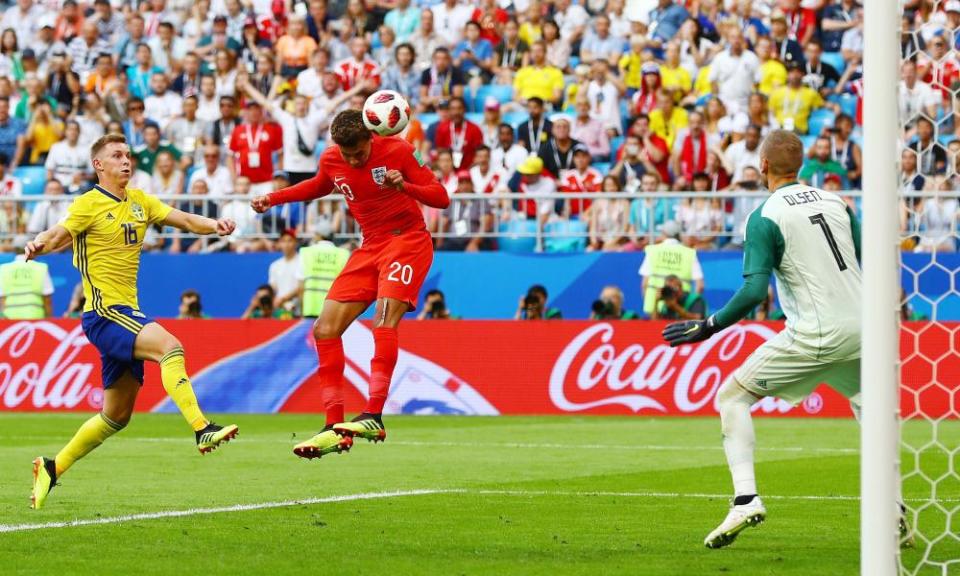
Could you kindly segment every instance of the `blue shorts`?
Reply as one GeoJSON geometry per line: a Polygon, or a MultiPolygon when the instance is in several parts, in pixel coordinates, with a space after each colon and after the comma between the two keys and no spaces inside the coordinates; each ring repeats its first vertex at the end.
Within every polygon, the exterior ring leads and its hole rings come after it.
{"type": "Polygon", "coordinates": [[[134,349],[136,338],[142,328],[155,320],[128,306],[112,306],[106,309],[106,315],[93,311],[85,312],[82,317],[82,327],[87,338],[100,352],[102,365],[102,385],[105,390],[129,370],[135,379],[142,385],[144,378],[144,362],[134,358],[134,349]]]}

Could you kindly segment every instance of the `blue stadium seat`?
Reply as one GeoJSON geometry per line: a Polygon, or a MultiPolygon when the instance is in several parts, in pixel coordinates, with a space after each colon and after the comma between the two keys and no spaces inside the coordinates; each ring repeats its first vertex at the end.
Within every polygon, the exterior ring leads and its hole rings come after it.
{"type": "Polygon", "coordinates": [[[821,57],[821,61],[830,65],[842,76],[846,67],[846,63],[841,52],[824,52],[821,57]]]}
{"type": "Polygon", "coordinates": [[[42,166],[21,166],[13,170],[13,176],[19,179],[21,182],[24,195],[42,195],[43,193],[46,181],[46,169],[42,166]]]}
{"type": "Polygon", "coordinates": [[[546,237],[544,241],[546,252],[581,252],[585,250],[586,244],[587,227],[585,223],[578,220],[571,220],[569,221],[559,221],[547,223],[544,229],[546,237]],[[560,236],[549,237],[555,234],[560,236]]]}
{"type": "Polygon", "coordinates": [[[957,140],[953,134],[943,134],[937,137],[940,144],[946,147],[952,141],[957,140]]]}
{"type": "Polygon", "coordinates": [[[811,135],[817,136],[821,135],[824,129],[834,126],[835,116],[833,111],[825,108],[821,108],[812,112],[809,121],[809,128],[808,133],[811,135]]]}
{"type": "Polygon", "coordinates": [[[474,123],[478,125],[483,125],[484,116],[482,112],[478,112],[476,113],[467,113],[465,116],[466,120],[474,123]]]}
{"type": "Polygon", "coordinates": [[[805,151],[809,151],[813,146],[818,136],[810,133],[809,135],[804,135],[800,136],[805,151]]]}
{"type": "Polygon", "coordinates": [[[536,249],[536,240],[537,222],[534,220],[510,220],[499,225],[499,232],[504,235],[498,239],[498,246],[500,250],[504,252],[521,253],[534,252],[536,249]]]}
{"type": "Polygon", "coordinates": [[[419,121],[420,121],[424,131],[431,125],[438,121],[439,117],[436,113],[424,113],[416,115],[419,121]]]}
{"type": "Polygon", "coordinates": [[[593,162],[592,167],[599,171],[601,175],[605,176],[609,173],[611,166],[611,162],[593,162]]]}
{"type": "Polygon", "coordinates": [[[851,94],[844,94],[839,97],[839,102],[842,112],[856,119],[857,101],[857,97],[851,94]]]}
{"type": "Polygon", "coordinates": [[[513,87],[510,85],[497,85],[484,85],[478,88],[473,101],[473,109],[477,112],[482,112],[484,103],[487,97],[491,96],[495,98],[502,104],[512,101],[513,97],[513,87]]]}
{"type": "Polygon", "coordinates": [[[618,136],[610,140],[611,155],[611,159],[615,159],[617,153],[622,146],[626,138],[622,136],[618,136]]]}
{"type": "Polygon", "coordinates": [[[501,122],[509,124],[516,130],[521,123],[529,121],[529,114],[525,111],[514,111],[502,114],[501,118],[501,122]]]}

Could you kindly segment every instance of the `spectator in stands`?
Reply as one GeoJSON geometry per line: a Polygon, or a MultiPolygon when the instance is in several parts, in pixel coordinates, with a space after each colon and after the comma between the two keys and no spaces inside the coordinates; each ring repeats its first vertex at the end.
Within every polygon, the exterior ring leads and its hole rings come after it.
{"type": "Polygon", "coordinates": [[[821,57],[823,50],[819,41],[812,39],[805,44],[805,75],[802,82],[810,88],[819,92],[826,99],[831,93],[840,80],[840,73],[830,64],[822,61],[821,57]]]}
{"type": "Polygon", "coordinates": [[[459,69],[453,66],[450,50],[444,47],[438,47],[433,54],[433,65],[422,72],[420,83],[420,103],[424,111],[434,110],[441,101],[448,100],[454,97],[463,98],[465,80],[459,69]]]}
{"type": "Polygon", "coordinates": [[[920,117],[917,122],[917,139],[908,146],[918,153],[919,172],[925,176],[937,175],[945,173],[947,162],[946,148],[934,139],[935,129],[933,122],[925,117],[920,117]]]}
{"type": "Polygon", "coordinates": [[[680,28],[690,15],[684,7],[672,0],[658,0],[657,5],[649,14],[649,20],[652,30],[650,34],[650,40],[653,45],[658,48],[670,41],[676,35],[680,28]]]}
{"type": "Polygon", "coordinates": [[[840,52],[842,44],[843,35],[846,31],[856,27],[858,23],[856,17],[855,10],[859,3],[855,0],[841,0],[827,3],[821,14],[821,39],[824,51],[833,52],[840,52]]]}
{"type": "MultiPolygon", "coordinates": [[[[205,74],[200,77],[200,88],[198,98],[198,107],[197,116],[212,128],[213,123],[222,118],[221,109],[223,98],[229,98],[233,101],[233,97],[229,96],[219,97],[216,92],[216,82],[214,77],[210,74],[205,74]]],[[[218,144],[223,144],[222,139],[218,139],[218,144]]]]}
{"type": "Polygon", "coordinates": [[[485,145],[481,145],[476,150],[473,166],[469,170],[472,182],[473,189],[476,193],[489,194],[506,192],[509,175],[503,168],[492,165],[491,160],[491,149],[485,145]]]}
{"type": "Polygon", "coordinates": [[[416,54],[412,45],[408,43],[401,43],[395,49],[395,56],[396,62],[385,69],[382,79],[381,88],[396,91],[404,95],[413,110],[418,109],[420,94],[419,86],[421,78],[421,74],[415,66],[416,54]]]}
{"type": "Polygon", "coordinates": [[[219,147],[215,144],[208,144],[203,147],[203,165],[192,171],[187,187],[189,189],[193,189],[194,183],[198,180],[205,180],[208,189],[212,190],[216,190],[218,194],[230,194],[233,190],[233,180],[228,169],[219,163],[221,154],[219,147]]]}
{"type": "Polygon", "coordinates": [[[841,114],[835,118],[835,127],[830,130],[831,144],[831,157],[839,163],[846,171],[846,185],[852,188],[860,188],[862,169],[862,153],[859,145],[851,139],[854,128],[854,119],[845,114],[841,114]]]}
{"type": "Polygon", "coordinates": [[[381,68],[368,54],[368,43],[362,38],[356,37],[351,39],[349,43],[351,56],[347,59],[339,62],[334,68],[339,78],[342,89],[346,91],[366,80],[370,81],[378,88],[381,78],[381,68]]]}
{"type": "Polygon", "coordinates": [[[622,189],[632,193],[640,187],[640,179],[645,173],[658,171],[644,156],[644,150],[638,137],[632,134],[626,137],[622,158],[610,170],[609,174],[619,179],[622,189]]]}
{"type": "MultiPolygon", "coordinates": [[[[717,248],[718,236],[723,232],[724,214],[720,200],[701,196],[693,198],[684,198],[677,207],[677,220],[681,226],[684,241],[687,245],[700,250],[712,250],[717,248]]],[[[693,191],[701,193],[711,192],[712,178],[706,172],[699,172],[694,174],[691,182],[693,191]]]]}
{"type": "Polygon", "coordinates": [[[901,193],[923,190],[926,186],[926,176],[918,170],[918,162],[917,158],[918,154],[915,150],[909,148],[901,152],[900,170],[901,180],[902,184],[900,188],[901,193]]]}
{"type": "Polygon", "coordinates": [[[418,320],[435,319],[452,319],[453,317],[446,305],[444,293],[437,289],[432,289],[426,293],[424,302],[417,317],[418,320]]]}
{"type": "Polygon", "coordinates": [[[104,95],[113,88],[118,79],[112,56],[107,53],[100,53],[96,58],[94,68],[88,76],[84,86],[84,91],[88,93],[93,92],[100,96],[104,95]]]}
{"type": "Polygon", "coordinates": [[[557,23],[560,29],[560,34],[563,39],[571,45],[577,45],[581,44],[589,22],[591,17],[582,5],[571,3],[571,0],[554,0],[553,20],[557,23]]]}
{"type": "Polygon", "coordinates": [[[720,140],[717,136],[710,137],[704,129],[704,121],[703,116],[700,112],[694,111],[689,114],[688,121],[688,128],[681,130],[677,138],[673,151],[673,172],[678,180],[678,184],[681,188],[690,183],[694,173],[706,171],[708,154],[711,149],[719,148],[720,140]]]}
{"type": "Polygon", "coordinates": [[[624,248],[631,250],[637,250],[644,249],[650,240],[655,240],[660,227],[666,222],[674,219],[678,200],[667,198],[654,198],[649,195],[661,191],[662,184],[659,174],[654,171],[644,174],[640,179],[640,189],[641,197],[630,202],[629,229],[631,245],[624,248]]]}
{"type": "Polygon", "coordinates": [[[846,186],[846,168],[832,157],[832,139],[828,136],[817,137],[811,156],[808,158],[798,176],[801,181],[811,186],[823,188],[826,176],[831,173],[837,175],[846,186]]]}
{"type": "Polygon", "coordinates": [[[500,103],[494,96],[489,96],[484,100],[483,111],[483,120],[480,126],[483,137],[484,144],[489,147],[494,147],[498,144],[499,131],[499,127],[502,123],[500,108],[500,103]]]}
{"type": "MultiPolygon", "coordinates": [[[[27,234],[37,234],[57,224],[66,216],[71,200],[65,196],[63,200],[44,200],[37,203],[32,210],[27,228],[27,234]]],[[[47,196],[64,196],[64,188],[58,179],[48,179],[44,187],[43,194],[47,196]]],[[[0,181],[0,187],[4,183],[0,181]]]]}
{"type": "MultiPolygon", "coordinates": [[[[591,159],[589,150],[582,143],[576,143],[572,149],[573,162],[570,168],[560,170],[558,182],[558,187],[561,192],[576,193],[601,192],[603,176],[597,169],[590,166],[591,159]]],[[[564,202],[563,216],[573,219],[578,219],[584,216],[591,208],[591,201],[587,199],[572,199],[564,202]]]]}
{"type": "Polygon", "coordinates": [[[82,109],[79,114],[73,118],[80,125],[80,132],[79,145],[81,149],[88,150],[94,141],[100,137],[105,133],[105,126],[109,121],[109,117],[103,108],[101,99],[96,93],[86,93],[82,101],[82,109]]]}
{"type": "Polygon", "coordinates": [[[528,113],[528,120],[520,125],[518,131],[518,140],[529,152],[535,152],[539,150],[542,144],[546,143],[552,133],[552,121],[545,116],[544,111],[544,102],[541,98],[534,96],[526,100],[526,106],[528,113]]]}
{"type": "Polygon", "coordinates": [[[754,90],[754,84],[760,65],[758,58],[754,53],[746,49],[746,43],[743,32],[738,26],[728,28],[727,36],[728,47],[715,56],[710,65],[709,80],[712,85],[712,93],[720,97],[726,105],[729,112],[733,113],[744,109],[747,105],[749,96],[754,90]]]}
{"type": "Polygon", "coordinates": [[[724,157],[727,165],[732,172],[732,177],[735,182],[742,180],[744,169],[748,167],[755,167],[760,165],[759,154],[759,146],[761,139],[761,129],[758,125],[751,124],[747,128],[743,139],[728,146],[724,152],[724,157]]]}
{"type": "Polygon", "coordinates": [[[146,116],[159,124],[161,130],[165,130],[174,119],[182,115],[182,97],[178,94],[168,90],[169,82],[166,73],[161,71],[153,73],[150,79],[150,95],[144,99],[145,111],[146,116]]]}
{"type": "Polygon", "coordinates": [[[158,25],[156,35],[149,40],[148,44],[151,49],[156,65],[169,71],[176,71],[181,69],[182,62],[187,52],[187,47],[185,41],[175,34],[174,24],[168,21],[163,21],[158,25]]]}
{"type": "Polygon", "coordinates": [[[812,112],[825,104],[821,95],[813,89],[803,85],[804,71],[803,65],[798,62],[791,62],[788,67],[787,85],[775,90],[770,96],[770,105],[781,128],[803,134],[808,133],[808,122],[812,112]]]}
{"type": "Polygon", "coordinates": [[[197,118],[198,104],[198,98],[193,94],[183,99],[182,110],[183,115],[172,120],[165,130],[166,139],[182,154],[181,161],[184,168],[199,165],[202,160],[202,144],[204,135],[207,130],[207,124],[197,118]]]}
{"type": "Polygon", "coordinates": [[[452,52],[455,66],[460,70],[461,74],[470,84],[474,88],[490,81],[493,76],[494,53],[492,44],[487,40],[480,37],[481,29],[479,23],[475,21],[470,21],[465,24],[464,39],[456,45],[452,52]]]}
{"type": "MultiPolygon", "coordinates": [[[[150,193],[156,195],[174,195],[182,193],[185,183],[183,171],[178,168],[175,158],[171,152],[164,150],[157,155],[151,181],[150,193]]],[[[219,190],[213,189],[218,194],[222,193],[219,190]]]]}
{"type": "MultiPolygon", "coordinates": [[[[800,37],[793,31],[797,28],[788,27],[787,16],[782,10],[775,10],[771,15],[770,37],[774,44],[774,48],[780,56],[780,60],[786,65],[794,63],[802,64],[804,60],[802,45],[809,37],[800,37]]],[[[808,26],[804,34],[812,34],[813,28],[808,26]]]]}
{"type": "Polygon", "coordinates": [[[89,149],[84,149],[79,146],[80,126],[76,121],[71,120],[66,123],[65,134],[65,139],[53,144],[47,157],[45,164],[47,172],[47,180],[56,179],[73,194],[81,193],[89,187],[88,183],[93,181],[94,177],[90,170],[89,149]]]}
{"type": "Polygon", "coordinates": [[[114,12],[109,0],[94,0],[93,5],[93,15],[88,19],[97,25],[99,37],[104,39],[110,44],[116,43],[120,38],[123,33],[125,24],[123,15],[117,12],[114,12]]]}
{"type": "MultiPolygon", "coordinates": [[[[591,204],[586,214],[589,220],[587,251],[619,251],[633,233],[630,227],[630,204],[628,200],[622,199],[614,199],[602,197],[591,204]]],[[[608,176],[602,180],[603,192],[620,192],[619,180],[613,176],[608,176]]]]}
{"type": "MultiPolygon", "coordinates": [[[[274,48],[276,55],[276,73],[281,75],[285,78],[294,78],[301,72],[307,69],[310,57],[317,48],[317,43],[308,35],[305,18],[297,14],[290,14],[286,33],[279,38],[274,48]]],[[[367,46],[364,42],[364,51],[367,46]]],[[[362,77],[368,77],[365,73],[362,77]]]]}
{"type": "Polygon", "coordinates": [[[443,0],[443,2],[435,5],[432,8],[437,34],[449,48],[456,46],[462,39],[466,23],[472,19],[473,7],[460,3],[456,0],[443,0]]]}
{"type": "Polygon", "coordinates": [[[591,304],[590,320],[633,320],[641,318],[635,311],[623,308],[624,300],[624,294],[620,288],[616,286],[610,285],[603,288],[598,299],[591,304]]]}
{"type": "Polygon", "coordinates": [[[442,122],[437,127],[434,139],[435,145],[439,148],[447,148],[451,150],[454,168],[458,170],[462,168],[467,169],[472,165],[475,152],[477,147],[483,144],[483,134],[479,126],[465,119],[466,103],[462,97],[452,97],[449,106],[450,119],[442,122]]]}
{"type": "Polygon", "coordinates": [[[433,11],[429,8],[423,8],[420,13],[420,25],[417,31],[410,37],[410,43],[414,46],[415,52],[419,57],[416,63],[417,69],[426,69],[431,67],[434,63],[437,49],[445,46],[443,41],[437,33],[434,27],[434,16],[433,11]]]}
{"type": "Polygon", "coordinates": [[[180,158],[180,152],[168,142],[162,141],[159,127],[154,124],[146,124],[143,129],[143,137],[144,143],[133,150],[133,154],[137,159],[137,164],[139,168],[149,175],[152,175],[154,170],[154,163],[158,154],[164,151],[171,153],[178,162],[180,158]]]}
{"type": "Polygon", "coordinates": [[[520,200],[516,203],[517,211],[515,215],[520,218],[536,220],[541,228],[554,214],[555,202],[551,197],[557,193],[556,181],[545,170],[543,160],[537,156],[530,156],[518,166],[516,174],[510,180],[509,187],[512,192],[531,198],[530,200],[520,200]]]}
{"type": "Polygon", "coordinates": [[[644,312],[648,317],[653,315],[660,290],[666,283],[666,278],[671,275],[677,276],[681,281],[683,290],[703,294],[703,274],[696,250],[680,243],[681,228],[679,223],[672,221],[662,223],[658,243],[645,247],[645,257],[639,271],[642,278],[641,290],[644,296],[644,312]]]}
{"type": "Polygon", "coordinates": [[[329,74],[327,69],[328,63],[328,53],[324,47],[319,47],[313,51],[310,57],[310,66],[298,74],[296,80],[296,87],[297,93],[305,96],[310,99],[315,98],[323,94],[323,79],[325,74],[329,74]]]}
{"type": "Polygon", "coordinates": [[[441,212],[439,231],[442,235],[436,238],[436,246],[438,250],[475,252],[491,250],[494,246],[492,238],[481,236],[493,233],[494,219],[494,202],[486,200],[458,200],[458,195],[475,193],[470,172],[466,170],[459,170],[457,174],[458,186],[449,206],[441,212]]]}
{"type": "Polygon", "coordinates": [[[387,13],[383,22],[396,33],[398,42],[402,43],[407,42],[416,31],[420,25],[421,13],[419,9],[411,6],[410,0],[398,0],[396,6],[387,13]]]}
{"type": "Polygon", "coordinates": [[[291,319],[293,316],[289,311],[283,308],[278,308],[274,306],[276,295],[274,290],[269,284],[265,284],[258,287],[247,308],[240,319],[291,319]]]}
{"type": "Polygon", "coordinates": [[[561,37],[561,33],[559,25],[554,20],[546,20],[542,26],[542,35],[541,40],[544,44],[546,48],[546,63],[551,66],[563,71],[569,68],[569,60],[571,53],[571,45],[567,40],[561,37]]]}
{"type": "Polygon", "coordinates": [[[557,319],[562,319],[562,314],[559,309],[548,305],[548,293],[546,287],[536,284],[530,287],[525,295],[521,296],[519,300],[518,307],[514,316],[514,320],[539,320],[544,319],[548,320],[557,319]]]}
{"type": "Polygon", "coordinates": [[[157,74],[164,75],[164,71],[153,63],[152,53],[150,47],[145,43],[140,43],[136,49],[136,64],[127,68],[126,70],[128,89],[131,95],[137,98],[144,100],[153,93],[151,87],[152,78],[157,74]]]}
{"type": "Polygon", "coordinates": [[[97,56],[102,53],[110,53],[114,50],[99,33],[97,23],[89,19],[84,24],[81,30],[81,35],[72,39],[67,46],[72,72],[79,75],[81,82],[85,82],[88,74],[92,71],[97,56]]]}
{"type": "MultiPolygon", "coordinates": [[[[221,205],[219,212],[221,218],[228,218],[236,221],[236,227],[234,233],[222,240],[229,249],[237,253],[264,251],[270,248],[269,241],[263,238],[250,238],[249,236],[262,233],[259,217],[249,208],[249,202],[246,198],[249,193],[250,185],[249,179],[241,176],[237,178],[233,188],[233,193],[240,198],[228,201],[221,205]]],[[[217,192],[224,195],[230,194],[232,190],[226,189],[217,192]]]]}
{"type": "Polygon", "coordinates": [[[200,294],[196,290],[188,289],[181,294],[178,315],[177,319],[206,319],[210,317],[203,313],[200,294]]]}
{"type": "Polygon", "coordinates": [[[212,122],[207,130],[206,141],[220,147],[225,153],[229,148],[232,136],[236,129],[240,124],[237,108],[237,99],[232,95],[227,96],[220,96],[218,100],[219,117],[212,122]]]}
{"type": "Polygon", "coordinates": [[[281,251],[281,257],[270,264],[268,272],[268,282],[276,295],[273,304],[274,308],[287,310],[296,317],[300,296],[300,286],[299,275],[301,266],[298,251],[296,232],[292,229],[287,229],[282,232],[276,246],[281,251]]]}
{"type": "Polygon", "coordinates": [[[662,65],[659,66],[659,75],[660,73],[663,88],[672,92],[675,102],[680,103],[691,91],[693,87],[692,76],[688,70],[681,65],[680,54],[681,49],[679,40],[675,40],[668,43],[665,50],[666,58],[662,65]]]}
{"type": "Polygon", "coordinates": [[[625,91],[625,87],[621,81],[609,73],[609,65],[604,61],[598,60],[593,62],[591,70],[591,79],[586,91],[586,95],[591,107],[591,116],[603,122],[608,134],[612,138],[620,134],[622,130],[622,122],[620,104],[620,99],[625,91]]]}
{"type": "Polygon", "coordinates": [[[512,18],[503,25],[503,36],[500,43],[495,47],[495,56],[494,71],[497,84],[512,85],[514,74],[523,66],[527,64],[530,48],[528,44],[519,38],[519,25],[516,20],[512,18]]]}
{"type": "Polygon", "coordinates": [[[48,101],[41,100],[37,104],[26,130],[24,142],[29,151],[27,163],[31,165],[42,165],[45,161],[51,147],[63,137],[64,126],[54,114],[48,101]]]}
{"type": "Polygon", "coordinates": [[[846,69],[843,77],[849,80],[861,76],[864,43],[863,30],[863,11],[861,7],[854,10],[854,26],[845,31],[841,43],[841,52],[846,63],[846,69]]]}
{"type": "Polygon", "coordinates": [[[207,61],[208,64],[214,64],[219,55],[227,51],[238,55],[242,47],[238,38],[231,37],[228,33],[228,20],[226,16],[222,14],[218,14],[213,19],[208,32],[206,30],[195,46],[195,50],[197,54],[207,61]]]}
{"type": "Polygon", "coordinates": [[[761,93],[768,96],[775,90],[785,85],[787,81],[787,69],[784,63],[780,61],[780,55],[776,52],[772,40],[767,37],[760,37],[757,42],[754,50],[760,63],[759,71],[758,90],[761,93]]]}
{"type": "Polygon", "coordinates": [[[645,37],[639,34],[635,34],[630,37],[629,50],[626,54],[622,55],[617,64],[618,71],[626,87],[626,96],[631,99],[635,113],[648,113],[655,106],[655,95],[660,86],[659,77],[659,65],[655,62],[645,62],[645,37]],[[647,73],[657,77],[649,79],[650,85],[647,85],[648,79],[644,77],[647,73]],[[644,92],[638,96],[637,92],[644,92]]]}
{"type": "Polygon", "coordinates": [[[671,148],[675,145],[676,138],[680,130],[688,126],[688,113],[682,107],[677,107],[671,93],[662,88],[657,95],[657,107],[649,114],[649,122],[650,130],[659,137],[671,148]]]}
{"type": "Polygon", "coordinates": [[[580,48],[580,52],[582,61],[589,62],[599,59],[604,61],[612,67],[617,65],[623,53],[624,38],[611,34],[611,18],[605,14],[600,14],[594,19],[593,28],[587,32],[580,48]]]}
{"type": "MultiPolygon", "coordinates": [[[[956,237],[958,230],[958,214],[960,214],[960,207],[956,198],[944,198],[938,194],[934,196],[923,198],[914,216],[919,232],[919,242],[913,251],[918,252],[946,252],[951,253],[957,251],[956,237]]],[[[954,185],[950,179],[940,177],[929,179],[928,188],[940,192],[951,193],[954,189],[954,185]]]]}
{"type": "Polygon", "coordinates": [[[668,275],[665,280],[664,286],[659,290],[651,319],[656,320],[698,320],[706,317],[706,303],[701,295],[693,292],[686,292],[679,277],[675,275],[668,275]]]}
{"type": "Polygon", "coordinates": [[[54,33],[55,17],[51,14],[47,14],[39,20],[39,29],[35,40],[29,44],[35,55],[38,63],[38,70],[41,76],[46,76],[49,69],[49,65],[53,54],[59,52],[66,54],[67,48],[66,43],[56,38],[54,33]]]}
{"type": "Polygon", "coordinates": [[[541,41],[536,41],[531,46],[529,64],[521,67],[516,73],[513,83],[515,100],[522,103],[526,102],[535,97],[544,102],[559,104],[563,96],[564,83],[562,71],[548,64],[546,60],[546,45],[541,41]]]}
{"type": "Polygon", "coordinates": [[[357,84],[347,91],[341,90],[339,78],[336,74],[329,72],[322,77],[322,93],[318,96],[313,97],[310,102],[308,115],[318,126],[321,132],[326,132],[335,115],[341,111],[347,109],[350,105],[349,101],[356,95],[364,91],[371,92],[376,89],[376,85],[372,79],[367,79],[357,84]]]}
{"type": "Polygon", "coordinates": [[[562,171],[573,168],[574,152],[576,148],[582,144],[570,137],[571,127],[571,118],[564,114],[554,114],[551,118],[551,137],[540,145],[537,155],[543,159],[545,168],[555,179],[560,177],[562,171]]]}
{"type": "Polygon", "coordinates": [[[235,84],[237,73],[235,52],[228,49],[218,49],[215,54],[215,62],[214,75],[217,93],[222,96],[224,95],[235,96],[236,92],[235,84]]]}
{"type": "Polygon", "coordinates": [[[494,167],[504,169],[507,175],[511,177],[520,164],[525,160],[529,153],[528,149],[516,142],[513,128],[508,124],[501,124],[498,131],[498,146],[491,151],[491,162],[494,167]]]}
{"type": "Polygon", "coordinates": [[[227,165],[233,175],[247,176],[251,182],[251,194],[256,195],[268,194],[274,190],[271,177],[274,171],[273,153],[282,149],[283,143],[282,129],[275,122],[263,122],[263,111],[260,103],[252,100],[247,102],[244,123],[235,127],[231,136],[229,149],[234,154],[229,156],[227,165]]]}
{"type": "Polygon", "coordinates": [[[16,176],[8,172],[9,159],[4,152],[0,152],[0,197],[18,197],[22,195],[22,184],[16,176]]]}
{"type": "Polygon", "coordinates": [[[578,97],[575,106],[576,116],[572,122],[571,131],[572,138],[581,142],[587,147],[594,161],[601,162],[609,160],[611,150],[609,137],[603,123],[590,115],[590,101],[585,97],[578,97]]]}
{"type": "MultiPolygon", "coordinates": [[[[171,90],[184,98],[191,96],[199,96],[201,92],[201,62],[199,57],[196,53],[191,51],[184,54],[180,73],[176,75],[171,85],[171,90]]],[[[215,95],[211,91],[210,98],[215,95]]],[[[214,99],[214,108],[215,110],[216,104],[214,99]]]]}
{"type": "Polygon", "coordinates": [[[928,84],[919,79],[916,62],[905,59],[901,65],[901,80],[899,84],[899,103],[900,115],[908,129],[914,127],[917,114],[924,114],[929,118],[936,118],[938,107],[941,101],[941,94],[936,91],[928,84]]]}

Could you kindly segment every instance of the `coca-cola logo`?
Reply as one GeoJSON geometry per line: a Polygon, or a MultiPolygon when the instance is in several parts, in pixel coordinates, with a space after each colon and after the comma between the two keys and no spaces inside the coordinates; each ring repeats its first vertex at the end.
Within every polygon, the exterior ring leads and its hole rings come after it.
{"type": "MultiPolygon", "coordinates": [[[[634,342],[618,350],[614,343],[615,329],[611,323],[597,323],[578,334],[562,351],[552,369],[549,382],[549,394],[554,405],[562,411],[573,412],[615,405],[625,406],[634,412],[649,410],[664,413],[670,412],[666,404],[672,402],[677,411],[684,413],[698,412],[715,400],[716,391],[726,378],[755,346],[773,337],[777,332],[761,324],[747,324],[734,326],[702,343],[674,348],[664,343],[647,348],[634,342]]],[[[777,401],[758,404],[761,411],[786,411],[790,405],[777,401]]]]}
{"type": "Polygon", "coordinates": [[[74,361],[88,343],[79,325],[68,331],[53,323],[44,321],[20,322],[10,325],[0,333],[0,404],[7,409],[13,409],[23,406],[34,409],[73,409],[86,399],[96,408],[98,398],[92,398],[90,393],[93,388],[89,381],[90,376],[94,369],[94,364],[74,361]],[[57,343],[51,353],[44,355],[43,350],[49,349],[49,343],[43,341],[48,338],[57,343]]]}

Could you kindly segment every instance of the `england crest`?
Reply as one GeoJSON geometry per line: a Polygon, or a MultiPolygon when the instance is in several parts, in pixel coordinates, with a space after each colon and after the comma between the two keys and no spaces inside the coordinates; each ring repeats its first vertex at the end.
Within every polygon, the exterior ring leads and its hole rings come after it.
{"type": "Polygon", "coordinates": [[[387,169],[384,165],[380,167],[376,167],[371,170],[372,177],[375,183],[380,186],[384,186],[387,169]]]}
{"type": "Polygon", "coordinates": [[[141,221],[145,220],[144,212],[142,207],[139,203],[133,202],[131,205],[131,212],[133,216],[136,220],[141,221]]]}

